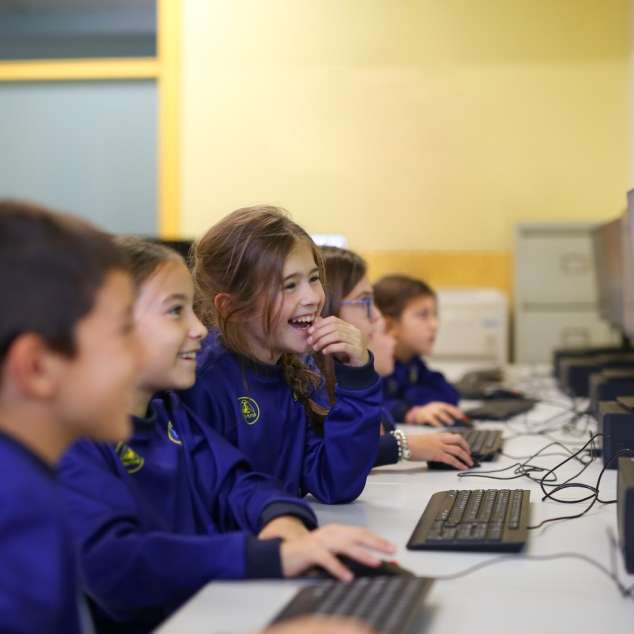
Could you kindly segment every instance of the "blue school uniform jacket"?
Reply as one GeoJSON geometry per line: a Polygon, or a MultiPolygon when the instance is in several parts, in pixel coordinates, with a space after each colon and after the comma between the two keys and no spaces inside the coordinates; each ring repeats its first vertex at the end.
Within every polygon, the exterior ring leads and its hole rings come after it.
{"type": "MultiPolygon", "coordinates": [[[[389,410],[382,406],[380,410],[381,429],[383,433],[380,436],[377,456],[374,465],[376,467],[385,465],[398,463],[399,459],[398,454],[398,443],[394,437],[390,432],[397,429],[394,420],[389,410]]],[[[330,406],[327,393],[324,385],[314,394],[313,399],[323,407],[327,408],[330,406]]]]}
{"type": "Polygon", "coordinates": [[[96,623],[100,632],[146,632],[166,617],[185,600],[212,579],[234,579],[282,576],[278,540],[258,540],[254,537],[269,520],[281,515],[297,515],[310,528],[316,526],[316,518],[307,504],[284,493],[271,477],[252,471],[242,455],[211,429],[202,425],[174,394],[166,393],[152,400],[150,419],[134,419],[134,434],[127,442],[115,445],[83,441],[74,445],[62,460],[60,474],[66,498],[68,516],[80,546],[80,567],[86,592],[92,598],[96,623]]]}
{"type": "Polygon", "coordinates": [[[212,332],[204,341],[203,352],[199,354],[196,385],[181,395],[200,417],[211,425],[246,455],[254,468],[278,478],[291,495],[304,495],[310,493],[323,503],[341,503],[353,501],[363,490],[367,476],[375,462],[378,450],[381,396],[380,380],[374,369],[372,360],[364,367],[352,368],[336,362],[336,401],[325,420],[322,433],[317,433],[309,421],[303,403],[296,399],[284,378],[281,366],[260,364],[236,355],[225,348],[216,332],[212,332]]]}
{"type": "Polygon", "coordinates": [[[13,634],[26,633],[76,634],[82,632],[81,619],[78,607],[78,584],[74,546],[64,518],[62,497],[52,469],[24,447],[8,437],[0,434],[0,632],[13,634]]]}
{"type": "Polygon", "coordinates": [[[431,402],[443,402],[457,405],[460,399],[459,392],[447,381],[442,373],[430,370],[420,357],[414,357],[410,362],[404,363],[396,360],[394,372],[389,376],[383,379],[384,404],[398,423],[404,421],[406,413],[414,406],[427,404],[431,402]]]}
{"type": "Polygon", "coordinates": [[[390,411],[386,408],[382,406],[381,411],[381,421],[383,432],[380,439],[379,447],[379,451],[375,462],[375,466],[379,466],[398,463],[399,459],[398,454],[398,443],[394,437],[390,432],[396,429],[395,423],[390,411]]]}

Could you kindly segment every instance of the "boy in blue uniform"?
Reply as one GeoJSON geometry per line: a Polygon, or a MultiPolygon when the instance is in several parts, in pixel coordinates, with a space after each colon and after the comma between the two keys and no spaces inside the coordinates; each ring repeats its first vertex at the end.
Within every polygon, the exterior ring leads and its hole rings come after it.
{"type": "Polygon", "coordinates": [[[129,434],[128,410],[136,366],[136,352],[131,315],[133,295],[131,282],[122,257],[107,237],[80,221],[15,201],[4,201],[0,203],[0,291],[3,299],[0,311],[0,562],[0,632],[50,632],[56,634],[72,634],[90,631],[87,611],[81,608],[74,549],[65,521],[62,500],[53,471],[64,449],[82,435],[110,441],[129,434]]]}
{"type": "Polygon", "coordinates": [[[430,370],[421,357],[431,354],[438,328],[437,304],[435,292],[424,282],[405,275],[389,275],[381,278],[374,286],[374,297],[377,306],[385,318],[388,332],[394,336],[396,340],[394,372],[384,379],[384,391],[385,405],[396,421],[417,424],[426,424],[435,426],[450,425],[456,420],[464,419],[464,414],[458,407],[459,393],[445,378],[441,373],[430,370]]]}
{"type": "Polygon", "coordinates": [[[121,240],[129,258],[138,293],[133,312],[142,359],[132,408],[134,427],[132,438],[115,446],[84,441],[74,446],[65,456],[60,471],[68,503],[69,518],[80,544],[81,566],[86,590],[92,600],[99,632],[145,632],[155,626],[209,580],[296,576],[311,565],[319,564],[340,578],[349,579],[350,574],[332,554],[356,549],[356,557],[369,564],[379,563],[363,546],[389,551],[388,543],[362,529],[332,526],[310,532],[317,521],[309,505],[280,489],[272,477],[253,472],[241,453],[200,420],[167,388],[188,388],[195,379],[196,357],[206,330],[193,313],[193,282],[182,258],[167,248],[133,239],[121,240]]]}
{"type": "Polygon", "coordinates": [[[308,234],[277,207],[262,207],[238,209],[213,226],[196,245],[194,268],[199,310],[204,322],[212,328],[199,360],[196,385],[182,396],[193,409],[247,456],[254,468],[277,477],[291,495],[311,494],[324,503],[349,503],[360,494],[378,453],[381,400],[381,383],[359,329],[334,316],[323,318],[324,292],[320,253],[308,234]],[[324,376],[332,399],[329,410],[314,402],[324,376]],[[309,354],[313,365],[304,362],[309,354]]]}

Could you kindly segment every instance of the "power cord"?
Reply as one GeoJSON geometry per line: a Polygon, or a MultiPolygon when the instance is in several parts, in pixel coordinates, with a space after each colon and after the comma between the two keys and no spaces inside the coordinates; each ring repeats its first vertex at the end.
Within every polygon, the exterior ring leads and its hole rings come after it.
{"type": "MultiPolygon", "coordinates": [[[[622,597],[631,599],[634,595],[634,584],[628,587],[619,578],[616,569],[616,562],[613,555],[611,555],[612,567],[612,571],[601,563],[582,553],[568,552],[563,552],[550,555],[502,555],[471,566],[459,572],[453,574],[437,576],[433,577],[438,581],[448,581],[467,576],[485,568],[504,562],[520,559],[527,561],[551,561],[561,559],[574,559],[582,561],[592,566],[601,572],[611,580],[616,586],[622,597]]],[[[615,542],[611,540],[611,554],[615,547],[615,542]]]]}

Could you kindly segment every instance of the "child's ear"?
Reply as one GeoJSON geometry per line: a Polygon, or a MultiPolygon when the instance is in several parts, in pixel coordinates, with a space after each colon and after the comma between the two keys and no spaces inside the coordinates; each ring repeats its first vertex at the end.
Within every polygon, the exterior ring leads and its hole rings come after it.
{"type": "Polygon", "coordinates": [[[219,293],[213,297],[213,301],[215,308],[217,312],[221,317],[226,318],[230,310],[231,306],[231,298],[230,294],[226,293],[219,293]]]}
{"type": "Polygon", "coordinates": [[[17,337],[8,349],[5,359],[5,376],[16,388],[22,395],[37,399],[46,400],[54,396],[58,387],[60,378],[60,371],[63,360],[59,353],[53,352],[39,335],[32,333],[27,333],[17,337]]]}

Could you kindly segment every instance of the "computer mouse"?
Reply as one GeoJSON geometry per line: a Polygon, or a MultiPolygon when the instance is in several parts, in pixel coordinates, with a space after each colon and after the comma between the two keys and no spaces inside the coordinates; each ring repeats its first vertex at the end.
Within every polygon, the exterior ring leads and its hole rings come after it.
{"type": "Polygon", "coordinates": [[[445,426],[449,432],[453,428],[466,428],[470,429],[474,427],[473,421],[468,416],[463,418],[454,418],[451,424],[445,426]]]}
{"type": "Polygon", "coordinates": [[[525,398],[524,393],[514,390],[507,388],[497,387],[490,390],[485,390],[486,399],[497,400],[504,400],[521,399],[525,398]]]}
{"type": "MultiPolygon", "coordinates": [[[[474,426],[473,422],[470,418],[467,417],[463,418],[452,418],[452,422],[443,424],[443,431],[450,431],[455,428],[466,428],[470,429],[474,426]]],[[[423,423],[423,426],[428,427],[433,427],[436,429],[441,429],[436,426],[430,424],[432,423],[423,423]]]]}
{"type": "MultiPolygon", "coordinates": [[[[414,576],[414,573],[400,566],[396,562],[383,560],[376,568],[357,561],[346,556],[341,555],[337,557],[341,563],[352,572],[355,578],[362,577],[393,576],[401,575],[414,576]]],[[[320,567],[313,567],[302,576],[311,578],[324,579],[333,579],[334,577],[327,571],[320,567]]]]}
{"type": "MultiPolygon", "coordinates": [[[[447,463],[439,461],[428,461],[427,464],[429,470],[457,470],[455,467],[447,463]]],[[[469,469],[480,467],[481,463],[474,459],[473,462],[473,466],[469,469]]]]}

